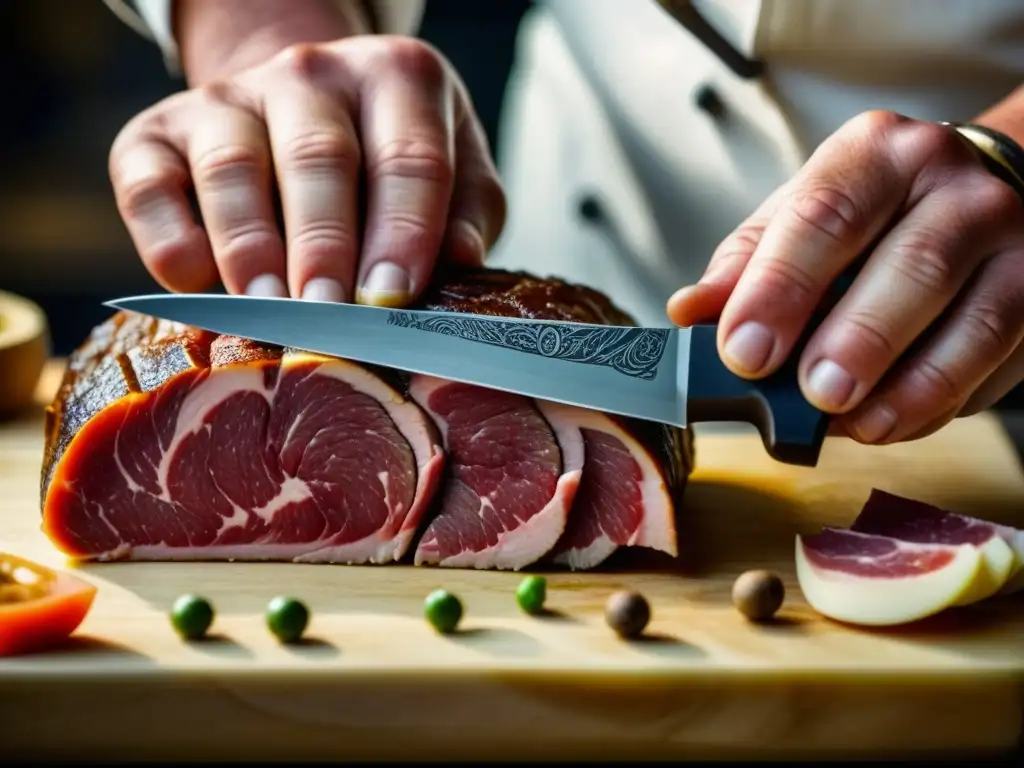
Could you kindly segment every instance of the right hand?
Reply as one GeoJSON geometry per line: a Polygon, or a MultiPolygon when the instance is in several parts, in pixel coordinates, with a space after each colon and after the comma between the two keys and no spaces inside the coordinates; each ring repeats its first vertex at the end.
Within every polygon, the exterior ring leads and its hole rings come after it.
{"type": "Polygon", "coordinates": [[[118,208],[142,260],[155,279],[169,291],[198,292],[213,286],[219,276],[227,292],[405,306],[424,289],[439,256],[463,264],[479,264],[503,228],[506,202],[485,138],[464,86],[449,63],[429,45],[411,38],[365,35],[323,44],[293,46],[259,65],[226,80],[172,95],[132,119],[120,132],[111,148],[109,166],[118,208]],[[278,228],[272,196],[276,176],[285,231],[278,228]],[[205,228],[196,223],[187,194],[194,187],[205,228]],[[360,193],[365,194],[365,219],[361,215],[360,193]]]}

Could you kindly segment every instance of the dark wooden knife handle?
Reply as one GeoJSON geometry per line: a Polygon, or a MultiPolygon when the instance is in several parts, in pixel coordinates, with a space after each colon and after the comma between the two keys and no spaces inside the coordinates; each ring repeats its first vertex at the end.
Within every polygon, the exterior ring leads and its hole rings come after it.
{"type": "Polygon", "coordinates": [[[797,366],[803,345],[799,345],[776,373],[759,380],[744,379],[731,372],[720,359],[716,342],[717,324],[704,324],[692,326],[687,392],[687,419],[689,423],[721,421],[749,423],[757,427],[768,454],[780,462],[813,467],[817,464],[829,424],[830,416],[811,405],[802,394],[797,380],[797,366]]]}

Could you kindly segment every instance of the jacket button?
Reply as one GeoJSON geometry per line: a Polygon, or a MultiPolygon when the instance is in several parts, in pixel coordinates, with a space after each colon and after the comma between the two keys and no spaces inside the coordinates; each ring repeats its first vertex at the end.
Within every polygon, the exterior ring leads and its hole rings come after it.
{"type": "Polygon", "coordinates": [[[714,87],[708,84],[704,84],[697,88],[693,96],[696,106],[702,111],[715,118],[719,118],[724,114],[726,109],[725,104],[718,92],[714,87]]]}
{"type": "Polygon", "coordinates": [[[603,223],[606,217],[604,207],[595,195],[586,192],[578,201],[577,206],[578,213],[582,220],[590,224],[598,224],[603,223]]]}

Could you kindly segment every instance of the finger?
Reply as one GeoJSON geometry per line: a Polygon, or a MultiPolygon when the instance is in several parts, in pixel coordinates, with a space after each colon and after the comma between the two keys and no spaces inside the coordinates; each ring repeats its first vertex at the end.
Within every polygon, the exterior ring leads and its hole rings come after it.
{"type": "Polygon", "coordinates": [[[668,301],[667,312],[671,321],[677,325],[684,326],[715,319],[719,316],[760,241],[771,218],[777,210],[787,187],[781,186],[758,207],[746,220],[721,242],[714,252],[701,278],[696,284],[680,288],[668,301]]]}
{"type": "Polygon", "coordinates": [[[325,55],[310,47],[296,53],[294,65],[285,72],[264,105],[280,193],[287,240],[288,282],[291,294],[309,299],[328,301],[351,301],[358,255],[358,241],[360,150],[358,135],[350,117],[346,99],[333,94],[324,87],[329,68],[321,65],[325,55]]]}
{"type": "Polygon", "coordinates": [[[194,218],[186,193],[190,185],[189,171],[184,158],[164,140],[126,135],[116,141],[110,155],[110,171],[117,207],[135,247],[148,271],[166,290],[182,292],[201,292],[216,284],[217,273],[207,235],[194,218]]]}
{"type": "Polygon", "coordinates": [[[187,129],[188,154],[197,197],[222,280],[228,292],[286,297],[284,245],[276,224],[270,189],[270,153],[263,123],[254,113],[222,102],[213,94],[201,118],[193,117],[187,129]]]}
{"type": "Polygon", "coordinates": [[[402,50],[392,47],[393,68],[363,86],[361,123],[367,183],[367,213],[362,254],[358,274],[357,302],[385,306],[403,306],[416,297],[426,284],[435,264],[445,231],[453,182],[454,136],[454,93],[441,63],[417,43],[402,50]]]}
{"type": "MultiPolygon", "coordinates": [[[[761,377],[770,374],[786,359],[831,283],[875,240],[903,203],[914,205],[913,184],[930,158],[919,146],[906,147],[893,140],[894,131],[907,120],[890,114],[880,118],[871,113],[853,120],[821,145],[790,185],[786,201],[771,220],[723,310],[717,335],[723,361],[738,375],[761,377]]],[[[927,127],[944,142],[955,144],[961,154],[968,152],[944,128],[932,126],[927,127]]]]}
{"type": "Polygon", "coordinates": [[[455,136],[455,174],[445,237],[441,251],[446,259],[465,266],[480,266],[488,252],[500,235],[505,223],[507,211],[506,198],[491,156],[487,140],[469,102],[462,102],[464,114],[455,136]]]}
{"type": "Polygon", "coordinates": [[[923,438],[935,433],[956,418],[967,417],[992,407],[1024,379],[1024,344],[979,387],[963,407],[951,409],[930,422],[924,427],[901,439],[905,442],[923,438]]]}
{"type": "Polygon", "coordinates": [[[1009,359],[1005,362],[974,392],[960,411],[959,416],[968,416],[976,414],[993,406],[1024,381],[1024,344],[1021,344],[1009,359]]]}
{"type": "Polygon", "coordinates": [[[933,419],[924,426],[913,433],[902,438],[901,442],[908,442],[921,439],[929,436],[937,432],[955,419],[959,414],[957,408],[953,408],[933,419]]]}
{"type": "Polygon", "coordinates": [[[876,391],[847,419],[853,436],[863,443],[889,443],[899,441],[922,430],[940,414],[959,411],[974,391],[1005,362],[1024,340],[1024,287],[1020,280],[1024,264],[1023,250],[1003,252],[985,265],[977,278],[920,351],[898,366],[876,391]]]}
{"type": "Polygon", "coordinates": [[[944,312],[982,261],[997,245],[996,238],[1022,209],[1016,195],[1007,185],[983,171],[972,170],[953,175],[948,182],[918,203],[876,246],[854,282],[809,341],[800,360],[799,375],[804,396],[816,407],[830,413],[843,413],[856,407],[904,352],[944,312]]]}

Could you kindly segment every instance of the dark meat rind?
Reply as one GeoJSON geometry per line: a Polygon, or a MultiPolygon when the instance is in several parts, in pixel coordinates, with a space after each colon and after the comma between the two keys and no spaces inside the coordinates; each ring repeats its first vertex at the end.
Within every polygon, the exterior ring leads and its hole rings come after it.
{"type": "Polygon", "coordinates": [[[477,269],[471,270],[446,268],[438,271],[433,282],[421,298],[420,308],[435,311],[449,311],[503,317],[624,326],[635,326],[635,320],[616,307],[608,297],[588,287],[570,283],[554,278],[540,278],[527,273],[490,269],[477,269]]]}

